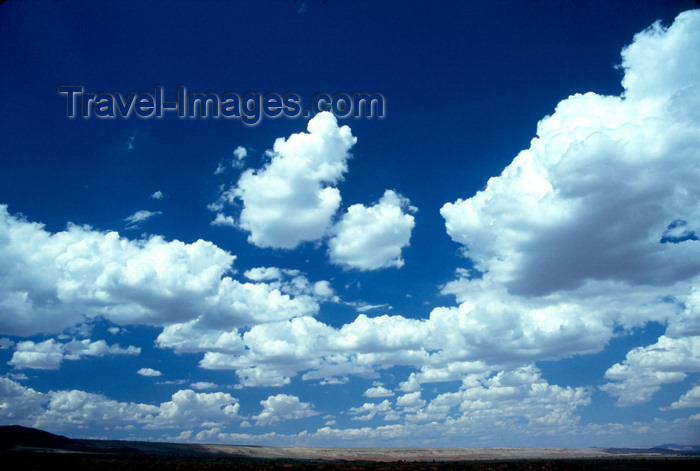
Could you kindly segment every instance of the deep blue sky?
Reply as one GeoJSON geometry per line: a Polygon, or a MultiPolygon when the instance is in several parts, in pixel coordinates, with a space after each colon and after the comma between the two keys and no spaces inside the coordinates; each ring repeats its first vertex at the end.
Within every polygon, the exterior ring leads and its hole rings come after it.
{"type": "Polygon", "coordinates": [[[692,24],[634,38],[656,21],[668,28],[680,13],[697,7],[695,1],[596,2],[276,1],[62,2],[9,0],[0,6],[0,204],[7,206],[0,233],[1,423],[30,425],[73,436],[311,445],[651,445],[671,441],[697,442],[700,370],[696,254],[697,195],[698,133],[696,114],[698,43],[692,24]],[[256,126],[220,119],[67,118],[60,85],[79,85],[92,92],[149,92],[160,84],[171,99],[180,85],[201,93],[294,92],[307,101],[318,92],[378,92],[387,100],[385,118],[315,118],[319,150],[304,141],[292,150],[266,154],[277,139],[307,132],[308,119],[265,118],[256,126]],[[315,189],[332,189],[342,200],[321,217],[318,211],[315,189]],[[324,180],[310,176],[320,161],[335,161],[341,170],[324,180]],[[100,419],[83,412],[91,408],[121,411],[100,419]],[[247,271],[258,267],[288,270],[267,277],[247,271]],[[290,163],[293,152],[314,156],[309,163],[290,163]],[[276,204],[263,194],[288,189],[276,204]],[[674,357],[643,361],[662,349],[674,357]],[[623,66],[621,50],[636,42],[623,66]],[[233,223],[212,225],[217,213],[233,223]],[[177,339],[172,332],[185,324],[189,330],[177,339]],[[307,236],[293,237],[298,224],[307,236]],[[236,149],[246,154],[237,167],[236,149]],[[664,234],[674,242],[657,244],[664,234]]]}

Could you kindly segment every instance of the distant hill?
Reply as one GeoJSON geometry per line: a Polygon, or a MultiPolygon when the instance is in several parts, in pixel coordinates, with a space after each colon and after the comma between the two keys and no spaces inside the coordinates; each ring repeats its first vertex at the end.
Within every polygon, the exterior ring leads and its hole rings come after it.
{"type": "Polygon", "coordinates": [[[654,448],[660,448],[670,450],[672,450],[676,452],[680,452],[694,454],[700,454],[700,445],[681,445],[673,443],[668,444],[664,444],[660,445],[654,448]]]}
{"type": "Polygon", "coordinates": [[[74,439],[32,428],[16,425],[0,426],[0,451],[39,451],[96,453],[128,455],[133,454],[167,455],[180,456],[192,456],[211,455],[212,453],[198,444],[161,443],[153,442],[112,440],[74,439]]]}
{"type": "Polygon", "coordinates": [[[60,449],[70,448],[74,446],[78,445],[78,441],[62,436],[36,429],[17,425],[11,425],[9,426],[0,426],[0,449],[20,446],[21,447],[60,449]]]}

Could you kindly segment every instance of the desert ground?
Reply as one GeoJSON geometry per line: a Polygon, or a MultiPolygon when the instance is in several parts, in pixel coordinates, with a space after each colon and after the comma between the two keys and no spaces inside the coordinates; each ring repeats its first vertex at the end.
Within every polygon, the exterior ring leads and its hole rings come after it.
{"type": "Polygon", "coordinates": [[[4,469],[19,470],[76,470],[123,471],[148,469],[161,470],[354,470],[423,470],[427,471],[456,470],[657,470],[697,470],[700,459],[697,450],[682,452],[663,448],[649,449],[560,448],[551,447],[529,448],[328,448],[299,447],[295,448],[246,446],[242,445],[211,445],[102,440],[73,439],[26,427],[6,426],[0,428],[0,458],[4,469]]]}

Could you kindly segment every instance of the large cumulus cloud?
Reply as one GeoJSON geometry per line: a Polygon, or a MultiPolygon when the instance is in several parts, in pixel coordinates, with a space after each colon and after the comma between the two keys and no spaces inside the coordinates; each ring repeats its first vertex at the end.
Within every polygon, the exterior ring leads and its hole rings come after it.
{"type": "Polygon", "coordinates": [[[558,104],[554,113],[541,121],[529,148],[521,152],[499,176],[491,179],[484,190],[470,198],[446,204],[441,210],[449,236],[464,246],[464,254],[473,260],[477,268],[516,294],[536,295],[577,288],[589,280],[616,280],[635,285],[667,286],[700,273],[700,245],[692,240],[663,240],[671,225],[682,225],[689,232],[700,230],[700,127],[698,119],[698,57],[692,57],[700,48],[700,36],[697,31],[697,14],[689,12],[680,16],[666,33],[658,24],[637,36],[633,45],[623,51],[625,93],[621,96],[603,96],[592,93],[572,96],[558,104]]]}
{"type": "Polygon", "coordinates": [[[456,295],[465,314],[473,309],[497,308],[488,321],[478,320],[469,332],[479,332],[480,326],[498,328],[498,317],[509,316],[500,326],[513,331],[512,340],[502,344],[526,357],[533,354],[541,360],[558,350],[561,355],[601,351],[617,327],[628,328],[655,321],[668,325],[667,334],[652,345],[631,351],[623,363],[612,365],[605,376],[612,381],[602,389],[618,397],[618,405],[644,404],[663,384],[679,381],[697,370],[697,294],[692,294],[700,273],[700,122],[700,15],[695,11],[682,13],[668,29],[656,24],[635,36],[634,42],[622,52],[624,94],[620,96],[602,96],[594,93],[576,94],[559,103],[552,115],[542,119],[529,148],[519,153],[508,167],[472,197],[445,204],[441,210],[449,237],[462,245],[464,255],[471,259],[480,274],[471,273],[446,286],[445,291],[456,295]]]}

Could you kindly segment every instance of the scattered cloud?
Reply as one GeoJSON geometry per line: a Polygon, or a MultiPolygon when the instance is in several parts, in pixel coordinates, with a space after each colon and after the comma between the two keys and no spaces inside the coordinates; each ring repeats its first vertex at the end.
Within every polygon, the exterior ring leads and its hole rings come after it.
{"type": "Polygon", "coordinates": [[[158,190],[159,191],[155,191],[151,196],[151,199],[157,200],[161,200],[165,198],[166,196],[162,191],[158,190]]]}
{"type": "Polygon", "coordinates": [[[214,383],[208,382],[198,382],[190,384],[190,387],[195,390],[201,391],[206,390],[210,390],[218,388],[218,385],[214,383]]]}
{"type": "Polygon", "coordinates": [[[14,353],[8,364],[18,368],[45,369],[52,370],[59,369],[63,360],[78,360],[86,356],[123,355],[138,355],[141,351],[140,347],[130,346],[122,349],[119,345],[108,345],[104,340],[92,341],[88,339],[80,340],[74,339],[67,343],[57,342],[54,338],[38,343],[31,341],[21,341],[16,344],[14,353]]]}
{"type": "Polygon", "coordinates": [[[669,409],[700,408],[700,386],[695,386],[687,392],[680,397],[678,401],[675,402],[670,405],[669,409]]]}
{"type": "Polygon", "coordinates": [[[232,166],[240,168],[244,165],[244,161],[248,154],[247,149],[242,146],[238,146],[233,152],[235,159],[232,166]]]}
{"type": "Polygon", "coordinates": [[[217,213],[215,220],[211,221],[210,225],[217,226],[222,226],[237,227],[235,220],[232,216],[227,216],[221,213],[217,213]]]}
{"type": "Polygon", "coordinates": [[[300,419],[313,416],[318,414],[310,403],[301,402],[298,397],[284,394],[278,394],[260,402],[263,408],[262,412],[252,418],[256,421],[256,425],[266,425],[273,424],[282,420],[289,420],[300,419]]]}
{"type": "Polygon", "coordinates": [[[383,304],[378,304],[374,305],[363,302],[348,302],[347,304],[354,307],[358,313],[364,313],[371,310],[380,309],[384,309],[391,310],[392,308],[391,306],[385,303],[383,304]]]}
{"type": "MultiPolygon", "coordinates": [[[[348,151],[357,142],[347,126],[339,127],[334,116],[327,112],[317,114],[307,125],[308,133],[293,134],[288,139],[280,138],[276,140],[270,155],[272,160],[259,170],[247,169],[240,177],[237,184],[224,193],[221,200],[233,204],[238,198],[244,205],[237,225],[250,233],[248,241],[256,246],[292,249],[304,242],[319,240],[325,235],[341,202],[339,190],[332,186],[342,179],[347,169],[348,151]]],[[[214,205],[214,209],[223,207],[221,202],[214,205]]],[[[225,216],[217,216],[217,220],[226,220],[225,216]]]]}
{"type": "Polygon", "coordinates": [[[102,429],[125,427],[131,425],[141,426],[145,429],[165,429],[177,427],[209,426],[218,425],[240,420],[238,413],[239,405],[236,399],[225,393],[197,393],[191,390],[181,390],[172,395],[172,399],[157,406],[139,403],[117,401],[109,399],[102,395],[76,390],[64,390],[41,393],[21,385],[9,379],[0,377],[0,392],[3,398],[3,407],[0,407],[0,417],[4,420],[22,418],[18,422],[24,425],[59,431],[71,427],[102,429]]]}
{"type": "Polygon", "coordinates": [[[373,419],[378,414],[387,414],[392,411],[391,402],[387,399],[386,399],[380,403],[365,403],[358,407],[352,407],[347,413],[354,416],[351,420],[364,421],[368,421],[373,419]]]}
{"type": "Polygon", "coordinates": [[[390,267],[401,268],[404,263],[401,254],[402,249],[409,245],[410,235],[415,224],[414,217],[407,212],[415,212],[416,208],[410,206],[409,200],[391,190],[387,190],[377,204],[370,207],[357,204],[351,206],[331,231],[333,235],[328,243],[330,260],[334,263],[344,267],[362,270],[373,270],[390,267]]]}
{"type": "Polygon", "coordinates": [[[394,393],[386,388],[380,383],[375,383],[373,387],[367,389],[363,394],[363,396],[371,398],[387,397],[395,395],[394,393]]]}
{"type": "Polygon", "coordinates": [[[124,219],[125,222],[127,222],[126,229],[136,229],[140,227],[146,221],[157,215],[162,214],[162,212],[158,211],[154,212],[146,210],[140,210],[135,213],[131,215],[124,219]]]}
{"type": "MultiPolygon", "coordinates": [[[[255,281],[267,281],[278,280],[283,277],[283,271],[276,267],[255,267],[244,272],[244,276],[249,279],[255,281]]],[[[293,271],[288,273],[293,276],[299,273],[296,271],[293,271]]]]}
{"type": "Polygon", "coordinates": [[[150,368],[142,368],[137,371],[138,375],[149,377],[158,377],[163,375],[160,371],[150,368]]]}
{"type": "Polygon", "coordinates": [[[220,175],[226,172],[229,167],[240,169],[245,167],[245,159],[248,155],[247,149],[242,146],[238,146],[233,152],[233,160],[229,160],[227,159],[220,161],[213,175],[220,175]]]}
{"type": "Polygon", "coordinates": [[[639,347],[629,352],[623,362],[615,364],[606,371],[605,377],[613,381],[600,387],[607,392],[618,397],[618,406],[629,406],[648,402],[652,396],[665,384],[679,382],[685,379],[690,372],[700,372],[700,336],[696,336],[681,338],[672,338],[662,335],[655,344],[645,347],[639,347]]]}

